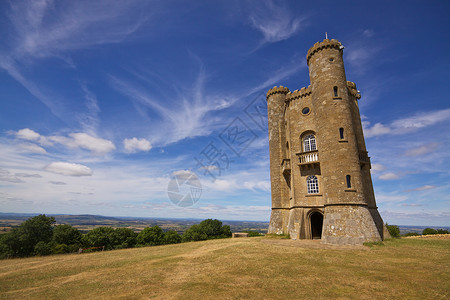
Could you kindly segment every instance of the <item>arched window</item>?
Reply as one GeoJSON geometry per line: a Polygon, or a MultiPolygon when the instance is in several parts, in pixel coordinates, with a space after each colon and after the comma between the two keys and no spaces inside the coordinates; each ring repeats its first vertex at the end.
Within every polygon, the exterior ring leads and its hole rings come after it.
{"type": "Polygon", "coordinates": [[[351,176],[350,175],[346,175],[347,188],[351,188],[351,176]]]}
{"type": "Polygon", "coordinates": [[[316,141],[315,137],[313,134],[309,134],[303,138],[303,150],[304,152],[308,152],[312,151],[317,150],[316,141]]]}
{"type": "Polygon", "coordinates": [[[312,175],[307,177],[307,193],[310,194],[315,194],[319,193],[318,180],[316,176],[315,176],[312,175]]]}
{"type": "Polygon", "coordinates": [[[344,139],[344,128],[339,128],[340,139],[344,139]]]}
{"type": "Polygon", "coordinates": [[[333,87],[334,97],[338,97],[338,87],[336,86],[333,87]]]}

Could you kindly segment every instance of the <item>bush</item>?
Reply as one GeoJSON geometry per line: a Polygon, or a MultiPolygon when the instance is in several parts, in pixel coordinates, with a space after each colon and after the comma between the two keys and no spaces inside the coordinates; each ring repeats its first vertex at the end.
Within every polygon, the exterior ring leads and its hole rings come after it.
{"type": "Polygon", "coordinates": [[[106,250],[110,250],[114,249],[115,243],[115,231],[113,228],[109,227],[97,227],[90,231],[85,235],[83,237],[84,245],[88,247],[100,247],[104,246],[106,250]]]}
{"type": "Polygon", "coordinates": [[[79,245],[81,243],[81,239],[82,235],[79,231],[79,230],[69,225],[58,225],[54,227],[52,240],[56,243],[58,244],[62,244],[69,245],[75,244],[79,245]]]}
{"type": "Polygon", "coordinates": [[[450,232],[447,230],[442,229],[438,229],[437,232],[439,234],[449,234],[450,232]]]}
{"type": "Polygon", "coordinates": [[[164,238],[164,243],[167,244],[172,244],[181,243],[182,239],[180,235],[175,231],[174,230],[170,230],[166,232],[165,231],[164,238]]]}
{"type": "Polygon", "coordinates": [[[156,225],[152,227],[147,227],[138,234],[137,239],[137,243],[141,245],[151,245],[149,246],[165,244],[164,243],[164,233],[160,227],[156,225]]]}
{"type": "Polygon", "coordinates": [[[256,231],[252,231],[251,230],[247,231],[243,231],[243,232],[248,233],[248,237],[255,237],[262,236],[262,234],[256,231]]]}
{"type": "Polygon", "coordinates": [[[430,228],[425,228],[422,233],[422,235],[433,235],[438,233],[437,230],[430,228]]]}
{"type": "Polygon", "coordinates": [[[208,239],[208,237],[206,233],[202,231],[201,227],[197,224],[193,225],[183,233],[182,237],[182,241],[185,242],[195,241],[206,240],[208,239]]]}
{"type": "Polygon", "coordinates": [[[405,237],[414,236],[419,236],[419,234],[415,232],[409,232],[407,233],[401,236],[405,237]]]}
{"type": "Polygon", "coordinates": [[[116,249],[121,248],[121,249],[126,248],[130,248],[135,246],[137,242],[137,235],[139,235],[132,230],[133,229],[125,228],[116,228],[114,233],[115,241],[114,239],[114,244],[116,249]]]}
{"type": "Polygon", "coordinates": [[[396,238],[400,237],[400,230],[398,226],[396,225],[388,225],[386,222],[386,227],[388,231],[392,238],[396,238]]]}
{"type": "Polygon", "coordinates": [[[34,248],[34,254],[40,256],[48,255],[52,253],[51,245],[50,244],[43,241],[41,241],[37,243],[34,248]]]}

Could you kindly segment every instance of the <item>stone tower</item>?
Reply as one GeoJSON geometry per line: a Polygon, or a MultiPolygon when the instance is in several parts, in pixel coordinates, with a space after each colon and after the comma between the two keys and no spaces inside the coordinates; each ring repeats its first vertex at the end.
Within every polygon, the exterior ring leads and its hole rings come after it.
{"type": "Polygon", "coordinates": [[[346,80],[343,58],[343,45],[335,39],[318,42],[308,51],[307,56],[311,85],[305,88],[291,92],[285,86],[271,88],[267,93],[270,157],[270,170],[272,194],[272,211],[268,233],[289,234],[292,238],[305,239],[322,239],[323,243],[340,244],[361,244],[367,241],[379,241],[388,234],[377,210],[370,172],[371,164],[366,150],[358,105],[359,93],[354,83],[346,80]]]}

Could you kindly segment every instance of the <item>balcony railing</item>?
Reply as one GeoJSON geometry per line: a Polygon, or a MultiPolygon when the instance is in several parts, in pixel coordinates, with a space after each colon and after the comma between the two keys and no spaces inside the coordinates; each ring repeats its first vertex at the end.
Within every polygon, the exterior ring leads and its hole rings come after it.
{"type": "Polygon", "coordinates": [[[316,151],[304,152],[297,153],[297,155],[299,160],[299,164],[301,165],[308,164],[319,163],[319,155],[318,150],[314,150],[316,151]]]}

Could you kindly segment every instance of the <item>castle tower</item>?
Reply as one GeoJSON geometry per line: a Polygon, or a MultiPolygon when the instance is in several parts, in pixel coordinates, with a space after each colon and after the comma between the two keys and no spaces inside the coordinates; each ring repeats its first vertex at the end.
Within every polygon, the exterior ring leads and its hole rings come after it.
{"type": "Polygon", "coordinates": [[[343,46],[336,40],[326,40],[315,44],[308,52],[307,56],[311,85],[291,93],[286,87],[275,87],[267,92],[268,110],[271,182],[272,186],[272,212],[268,233],[284,233],[300,239],[310,239],[321,238],[322,242],[334,244],[361,244],[367,241],[378,241],[383,240],[384,226],[376,206],[370,173],[370,160],[366,150],[357,100],[361,98],[355,84],[346,80],[343,58],[343,46]]]}

